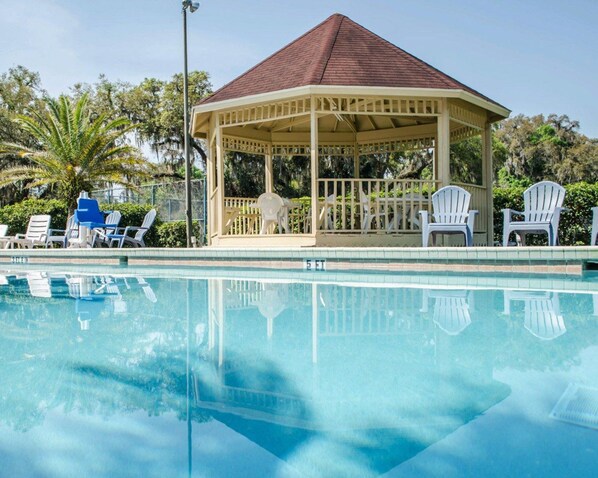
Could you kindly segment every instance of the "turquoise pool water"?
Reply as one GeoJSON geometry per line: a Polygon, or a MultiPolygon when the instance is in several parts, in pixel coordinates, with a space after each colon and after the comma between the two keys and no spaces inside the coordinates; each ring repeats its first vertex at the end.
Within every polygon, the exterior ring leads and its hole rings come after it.
{"type": "Polygon", "coordinates": [[[13,477],[327,477],[596,476],[598,457],[598,281],[591,277],[569,281],[559,278],[434,276],[429,275],[361,276],[323,274],[282,274],[209,271],[209,277],[185,276],[185,271],[127,270],[72,272],[15,268],[0,272],[0,476],[13,477]]]}

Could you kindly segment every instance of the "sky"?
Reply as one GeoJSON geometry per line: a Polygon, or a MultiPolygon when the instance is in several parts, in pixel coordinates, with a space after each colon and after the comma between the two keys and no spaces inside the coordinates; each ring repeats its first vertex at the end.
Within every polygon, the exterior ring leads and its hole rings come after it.
{"type": "MultiPolygon", "coordinates": [[[[188,16],[189,70],[207,70],[214,88],[220,87],[335,13],[341,13],[387,40],[512,110],[512,115],[565,114],[581,123],[580,132],[598,139],[598,0],[350,0],[203,0],[198,11],[188,16]]],[[[183,69],[181,0],[0,0],[0,74],[17,65],[39,72],[45,89],[52,95],[60,94],[77,82],[93,83],[103,73],[110,79],[137,83],[147,77],[167,79],[183,69]]]]}

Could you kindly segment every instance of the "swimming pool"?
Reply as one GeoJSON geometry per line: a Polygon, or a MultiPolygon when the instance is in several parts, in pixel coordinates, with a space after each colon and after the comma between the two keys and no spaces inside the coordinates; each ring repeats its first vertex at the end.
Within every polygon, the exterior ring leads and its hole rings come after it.
{"type": "Polygon", "coordinates": [[[88,476],[306,477],[539,476],[595,476],[598,453],[598,281],[594,275],[574,280],[536,276],[390,275],[315,274],[229,271],[206,271],[115,268],[82,272],[12,266],[0,272],[0,459],[2,476],[45,477],[88,476]]]}

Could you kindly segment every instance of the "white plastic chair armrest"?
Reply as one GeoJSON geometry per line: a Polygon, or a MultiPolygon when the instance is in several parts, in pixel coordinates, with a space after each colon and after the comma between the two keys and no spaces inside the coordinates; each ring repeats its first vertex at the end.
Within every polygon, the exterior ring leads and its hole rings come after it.
{"type": "Polygon", "coordinates": [[[506,216],[508,213],[510,218],[511,215],[524,215],[524,212],[515,210],[513,209],[507,208],[501,210],[505,215],[506,216]]]}
{"type": "Polygon", "coordinates": [[[473,232],[475,219],[477,214],[479,214],[479,211],[477,210],[470,210],[467,216],[467,224],[471,231],[473,232]]]}

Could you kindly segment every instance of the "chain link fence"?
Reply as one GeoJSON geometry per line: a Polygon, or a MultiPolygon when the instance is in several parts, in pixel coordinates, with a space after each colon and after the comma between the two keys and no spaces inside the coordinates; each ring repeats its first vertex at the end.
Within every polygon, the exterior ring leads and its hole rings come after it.
{"type": "MultiPolygon", "coordinates": [[[[136,204],[151,205],[156,208],[163,222],[182,221],[186,220],[185,211],[185,180],[176,182],[167,182],[141,186],[138,192],[117,187],[92,191],[92,196],[101,202],[109,204],[130,203],[136,204]]],[[[191,180],[192,214],[193,219],[199,222],[201,231],[205,231],[207,209],[205,180],[201,179],[191,180]]]]}

